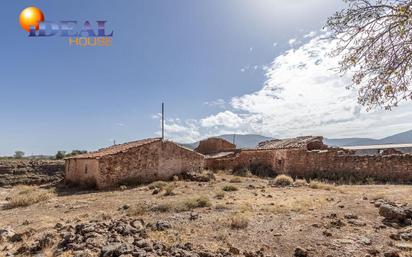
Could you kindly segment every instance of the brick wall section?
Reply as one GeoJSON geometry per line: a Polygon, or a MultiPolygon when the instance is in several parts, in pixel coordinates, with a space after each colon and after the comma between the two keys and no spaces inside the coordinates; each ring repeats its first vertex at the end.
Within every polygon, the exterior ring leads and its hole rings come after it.
{"type": "Polygon", "coordinates": [[[185,171],[198,171],[203,170],[204,156],[190,150],[178,146],[171,142],[163,142],[160,141],[134,148],[122,153],[104,156],[99,159],[99,172],[96,179],[98,188],[102,189],[124,184],[146,183],[158,180],[166,180],[170,179],[175,175],[185,171]]]}
{"type": "Polygon", "coordinates": [[[248,150],[239,152],[228,158],[206,159],[206,168],[213,169],[235,169],[241,167],[245,167],[250,169],[253,165],[260,164],[264,166],[270,166],[274,176],[277,174],[288,174],[293,177],[312,179],[324,179],[338,181],[366,182],[369,178],[379,182],[412,183],[412,155],[364,156],[357,156],[349,154],[339,150],[330,150],[310,151],[295,149],[283,149],[279,150],[248,150]]]}

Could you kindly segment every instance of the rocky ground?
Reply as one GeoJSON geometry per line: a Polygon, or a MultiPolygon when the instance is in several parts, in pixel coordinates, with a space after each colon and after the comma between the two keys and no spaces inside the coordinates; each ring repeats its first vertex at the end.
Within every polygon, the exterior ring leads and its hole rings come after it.
{"type": "Polygon", "coordinates": [[[59,181],[63,178],[64,165],[64,161],[52,160],[39,160],[17,159],[0,159],[0,186],[10,186],[20,184],[34,185],[38,185],[50,183],[55,183],[59,181]]]}
{"type": "Polygon", "coordinates": [[[114,191],[83,191],[61,187],[46,189],[54,193],[43,201],[28,206],[10,208],[10,203],[18,188],[4,188],[0,190],[0,256],[36,255],[43,256],[189,256],[195,257],[218,256],[295,256],[299,257],[310,256],[335,257],[348,256],[382,256],[387,257],[412,256],[412,210],[408,204],[412,204],[412,187],[392,185],[337,186],[327,185],[309,186],[302,183],[289,187],[275,187],[269,180],[253,177],[237,177],[225,174],[216,174],[216,181],[194,177],[184,178],[193,181],[181,180],[132,188],[122,187],[114,191]]]}

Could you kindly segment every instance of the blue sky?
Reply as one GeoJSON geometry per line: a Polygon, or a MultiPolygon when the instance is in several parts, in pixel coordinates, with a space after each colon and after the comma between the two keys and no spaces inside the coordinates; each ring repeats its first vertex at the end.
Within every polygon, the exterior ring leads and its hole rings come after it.
{"type": "MultiPolygon", "coordinates": [[[[309,51],[306,47],[320,47],[319,35],[327,17],[344,6],[340,0],[212,0],[204,1],[182,0],[165,1],[159,0],[128,0],[14,1],[4,0],[0,9],[4,37],[1,41],[0,112],[0,155],[12,154],[16,150],[22,150],[29,154],[52,154],[59,150],[85,149],[91,150],[110,145],[113,139],[122,142],[158,135],[159,125],[158,114],[162,100],[166,102],[167,125],[166,129],[168,138],[185,142],[220,133],[259,133],[271,136],[294,136],[304,133],[315,133],[333,136],[363,135],[365,127],[361,124],[370,114],[362,117],[359,107],[354,103],[338,107],[335,112],[348,109],[352,116],[324,119],[325,115],[309,116],[312,121],[303,124],[305,128],[297,126],[291,119],[284,121],[280,112],[293,102],[284,102],[280,105],[271,105],[273,86],[283,82],[291,85],[290,89],[297,95],[302,88],[292,86],[299,81],[277,80],[272,76],[299,77],[300,70],[287,66],[297,58],[305,59],[309,51]],[[108,20],[108,29],[114,30],[113,47],[70,47],[66,38],[29,38],[18,22],[20,11],[29,6],[35,6],[41,9],[48,21],[71,20],[108,20]],[[349,133],[336,128],[353,116],[357,123],[353,124],[349,133]],[[284,122],[286,130],[278,127],[284,122]],[[333,129],[324,125],[334,123],[333,129]]],[[[401,131],[409,125],[404,123],[387,132],[384,128],[370,135],[377,137],[401,131]]],[[[331,75],[328,79],[337,80],[339,76],[331,75]]],[[[400,120],[404,119],[408,112],[403,111],[400,120]]],[[[301,113],[299,109],[292,109],[297,113],[301,113]]],[[[312,74],[310,69],[306,74],[312,74]]]]}

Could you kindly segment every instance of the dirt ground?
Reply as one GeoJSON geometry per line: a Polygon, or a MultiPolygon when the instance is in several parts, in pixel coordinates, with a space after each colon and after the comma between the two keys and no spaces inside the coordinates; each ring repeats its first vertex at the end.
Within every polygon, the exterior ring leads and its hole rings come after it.
{"type": "MultiPolygon", "coordinates": [[[[254,177],[236,177],[225,174],[218,174],[215,181],[207,182],[193,182],[181,181],[167,182],[173,190],[168,196],[163,189],[157,195],[147,186],[142,186],[120,190],[104,192],[57,189],[50,199],[30,206],[6,209],[6,200],[14,188],[0,189],[0,229],[9,228],[17,233],[54,231],[57,223],[66,224],[75,224],[95,219],[114,219],[129,215],[143,219],[146,223],[155,223],[160,220],[170,224],[172,228],[161,231],[153,230],[148,232],[149,238],[160,241],[167,245],[182,243],[191,243],[195,249],[207,249],[213,251],[231,248],[233,253],[260,250],[267,256],[293,256],[297,247],[307,250],[307,256],[355,257],[360,256],[393,256],[387,254],[391,251],[399,251],[400,256],[412,256],[411,243],[392,240],[390,235],[400,229],[383,225],[382,219],[373,203],[377,198],[408,204],[412,204],[412,187],[397,185],[374,185],[338,186],[325,189],[313,189],[307,186],[281,188],[270,186],[268,180],[254,177]],[[186,210],[176,208],[183,202],[201,196],[210,200],[211,206],[186,210]],[[232,223],[239,217],[244,225],[234,228],[232,223]],[[237,191],[221,191],[227,185],[234,186],[237,191]]],[[[14,253],[28,238],[22,241],[8,244],[0,240],[0,256],[14,253]]]]}

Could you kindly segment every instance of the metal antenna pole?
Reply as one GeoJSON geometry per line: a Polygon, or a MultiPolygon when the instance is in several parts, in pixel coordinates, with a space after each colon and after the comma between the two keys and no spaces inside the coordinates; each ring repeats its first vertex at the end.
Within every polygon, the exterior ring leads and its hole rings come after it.
{"type": "Polygon", "coordinates": [[[164,140],[164,104],[162,101],[162,140],[164,140]]]}

